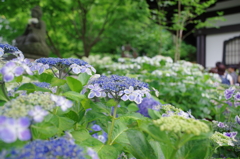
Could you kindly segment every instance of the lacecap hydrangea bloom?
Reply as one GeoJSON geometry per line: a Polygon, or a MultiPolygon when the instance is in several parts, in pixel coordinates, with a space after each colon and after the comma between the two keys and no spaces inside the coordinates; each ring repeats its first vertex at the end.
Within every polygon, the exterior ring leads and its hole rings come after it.
{"type": "Polygon", "coordinates": [[[208,133],[210,130],[209,126],[203,122],[200,121],[192,118],[186,118],[181,116],[175,115],[174,115],[167,117],[163,117],[157,120],[155,120],[153,121],[155,125],[159,126],[160,130],[163,131],[171,132],[176,133],[183,133],[195,135],[197,136],[203,133],[208,133]]]}
{"type": "Polygon", "coordinates": [[[21,149],[17,149],[17,148],[10,151],[1,151],[0,156],[2,156],[6,159],[55,159],[59,158],[64,159],[85,159],[87,155],[82,151],[84,150],[74,143],[63,137],[59,138],[50,140],[36,140],[31,142],[27,144],[22,148],[21,149]]]}
{"type": "Polygon", "coordinates": [[[233,139],[228,136],[225,135],[219,132],[215,132],[210,138],[213,142],[220,146],[234,146],[233,141],[233,139]]]}
{"type": "Polygon", "coordinates": [[[91,81],[87,87],[90,89],[90,93],[88,94],[88,98],[99,97],[104,97],[108,96],[109,98],[113,98],[116,100],[120,100],[120,99],[125,101],[128,100],[136,102],[139,105],[142,101],[144,96],[150,97],[149,89],[148,88],[148,84],[145,83],[132,78],[126,77],[125,76],[111,75],[110,77],[104,76],[102,76],[91,81]]]}
{"type": "Polygon", "coordinates": [[[27,95],[18,96],[17,98],[13,99],[12,100],[5,103],[3,107],[0,107],[0,115],[3,115],[7,117],[18,118],[27,116],[31,117],[37,122],[41,122],[44,116],[47,115],[47,111],[52,111],[55,107],[59,106],[63,111],[66,111],[66,109],[71,107],[73,104],[72,102],[64,97],[51,94],[47,92],[35,92],[27,95]]]}
{"type": "Polygon", "coordinates": [[[183,116],[181,117],[188,118],[193,118],[195,117],[191,115],[191,111],[185,112],[184,111],[169,104],[164,104],[166,105],[162,105],[161,110],[165,112],[165,113],[162,114],[162,117],[168,117],[174,115],[183,116]]]}
{"type": "Polygon", "coordinates": [[[72,71],[74,74],[85,73],[84,72],[90,75],[92,75],[92,71],[93,72],[95,73],[96,71],[93,67],[86,62],[82,60],[73,58],[41,58],[36,60],[35,61],[35,62],[32,67],[32,68],[34,71],[36,70],[41,73],[46,69],[51,68],[55,68],[59,71],[58,75],[53,71],[54,74],[59,78],[64,78],[66,75],[67,74],[72,71]],[[64,71],[66,72],[64,75],[64,71]]]}
{"type": "Polygon", "coordinates": [[[152,98],[143,98],[142,102],[139,104],[138,105],[139,110],[137,112],[145,116],[146,117],[150,117],[148,113],[148,109],[150,109],[158,111],[160,110],[161,106],[160,102],[157,101],[152,98]]]}

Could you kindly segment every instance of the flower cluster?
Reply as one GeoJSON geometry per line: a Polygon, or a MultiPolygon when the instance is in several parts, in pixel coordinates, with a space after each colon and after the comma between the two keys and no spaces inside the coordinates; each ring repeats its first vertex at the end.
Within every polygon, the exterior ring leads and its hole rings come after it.
{"type": "Polygon", "coordinates": [[[164,105],[163,104],[161,110],[165,112],[162,114],[162,117],[167,117],[171,116],[176,115],[186,118],[193,118],[195,117],[191,115],[191,111],[185,112],[182,110],[178,108],[175,108],[174,106],[167,104],[164,105]]]}
{"type": "Polygon", "coordinates": [[[106,97],[107,94],[109,98],[113,98],[117,100],[121,99],[125,101],[128,100],[136,102],[139,105],[142,101],[142,97],[145,95],[149,97],[150,96],[148,86],[149,85],[145,83],[129,77],[113,75],[109,77],[105,76],[102,76],[92,81],[88,86],[90,90],[90,92],[88,96],[89,98],[98,97],[106,97]]]}
{"type": "Polygon", "coordinates": [[[33,118],[35,122],[41,122],[48,113],[47,111],[51,111],[57,106],[61,107],[61,108],[64,112],[66,109],[71,107],[73,103],[65,98],[61,96],[57,96],[49,93],[48,92],[42,93],[44,92],[36,92],[29,94],[20,96],[6,103],[5,103],[3,107],[0,107],[0,115],[3,115],[7,117],[18,118],[28,116],[33,118]]]}
{"type": "MultiPolygon", "coordinates": [[[[64,58],[66,59],[58,58],[41,58],[36,60],[33,68],[39,72],[44,72],[41,70],[43,70],[54,67],[55,69],[56,67],[59,71],[59,73],[58,78],[63,78],[64,76],[62,77],[62,73],[67,70],[67,74],[68,73],[71,71],[76,74],[82,73],[86,72],[87,74],[92,75],[92,71],[93,72],[95,73],[96,71],[93,67],[86,62],[82,60],[73,58],[64,58]]],[[[55,72],[54,74],[56,75],[55,72]]]]}
{"type": "Polygon", "coordinates": [[[158,111],[160,110],[161,106],[160,102],[157,101],[152,98],[143,98],[142,102],[139,104],[138,105],[139,110],[137,112],[145,116],[146,117],[150,117],[148,113],[148,109],[152,109],[158,111]]]}
{"type": "Polygon", "coordinates": [[[3,142],[10,143],[16,141],[18,137],[18,139],[23,141],[28,140],[31,138],[31,134],[29,129],[28,128],[30,124],[30,120],[26,117],[22,117],[17,119],[5,117],[6,116],[0,116],[0,140],[5,141],[3,142]]]}
{"type": "Polygon", "coordinates": [[[173,115],[169,117],[163,117],[157,120],[155,120],[153,121],[155,125],[159,126],[161,131],[166,131],[176,133],[181,133],[192,134],[197,136],[203,133],[206,133],[210,131],[210,129],[208,125],[203,122],[200,121],[192,118],[186,118],[181,116],[175,115],[173,115]]]}
{"type": "Polygon", "coordinates": [[[0,43],[0,57],[5,53],[16,53],[16,52],[20,53],[21,51],[16,47],[12,46],[8,44],[4,44],[0,43]]]}
{"type": "Polygon", "coordinates": [[[223,134],[219,132],[215,132],[210,138],[213,142],[220,146],[234,146],[233,141],[233,139],[228,136],[223,134]]]}
{"type": "Polygon", "coordinates": [[[96,131],[98,132],[94,134],[91,136],[97,139],[103,143],[104,143],[108,140],[107,139],[108,134],[103,130],[102,129],[99,125],[95,124],[91,127],[94,131],[96,131]]]}
{"type": "Polygon", "coordinates": [[[17,159],[15,158],[22,159],[41,159],[39,158],[50,159],[61,158],[65,159],[69,158],[74,159],[85,159],[85,155],[82,148],[63,137],[60,138],[49,140],[36,140],[29,143],[24,146],[23,148],[19,149],[14,149],[10,151],[6,152],[4,158],[9,159],[17,159]]]}

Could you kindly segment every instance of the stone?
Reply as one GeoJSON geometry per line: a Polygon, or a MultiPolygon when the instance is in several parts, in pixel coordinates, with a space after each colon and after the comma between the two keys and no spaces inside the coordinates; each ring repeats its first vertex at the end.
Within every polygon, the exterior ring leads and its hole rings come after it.
{"type": "Polygon", "coordinates": [[[31,10],[31,14],[32,18],[30,19],[29,20],[24,33],[20,36],[15,39],[16,43],[16,47],[18,47],[18,49],[22,51],[25,56],[25,57],[30,58],[36,59],[42,57],[48,57],[50,50],[46,43],[46,32],[47,34],[45,22],[41,20],[42,15],[42,11],[40,7],[38,5],[31,10]]]}

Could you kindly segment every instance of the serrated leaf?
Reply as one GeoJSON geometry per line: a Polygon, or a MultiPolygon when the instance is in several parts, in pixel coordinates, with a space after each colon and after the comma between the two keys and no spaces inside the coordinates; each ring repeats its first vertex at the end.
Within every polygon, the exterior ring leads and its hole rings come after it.
{"type": "Polygon", "coordinates": [[[100,159],[114,159],[118,158],[119,152],[115,147],[108,145],[103,145],[99,151],[97,151],[98,153],[98,157],[99,155],[100,159]]]}
{"type": "Polygon", "coordinates": [[[31,127],[31,131],[33,136],[31,136],[35,139],[47,139],[53,136],[57,133],[57,127],[54,125],[50,123],[39,123],[41,124],[32,125],[31,127]]]}
{"type": "Polygon", "coordinates": [[[81,142],[85,140],[90,137],[91,137],[88,130],[86,129],[83,129],[79,130],[71,132],[71,133],[73,137],[77,142],[81,142]]]}
{"type": "Polygon", "coordinates": [[[78,76],[78,80],[82,83],[83,86],[86,85],[91,76],[86,73],[82,73],[78,76]]]}

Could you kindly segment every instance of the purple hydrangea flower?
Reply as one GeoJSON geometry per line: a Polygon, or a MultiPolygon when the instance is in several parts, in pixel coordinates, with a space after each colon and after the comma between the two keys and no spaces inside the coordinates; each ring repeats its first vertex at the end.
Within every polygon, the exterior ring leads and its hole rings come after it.
{"type": "Polygon", "coordinates": [[[235,122],[240,125],[240,118],[237,114],[235,117],[235,122]]]}
{"type": "Polygon", "coordinates": [[[72,107],[73,103],[73,102],[69,100],[64,97],[51,94],[51,99],[55,102],[57,106],[60,106],[63,111],[65,111],[69,108],[72,107]]]}
{"type": "Polygon", "coordinates": [[[11,53],[20,52],[20,50],[16,47],[12,46],[8,44],[4,44],[0,43],[0,49],[3,50],[3,53],[11,53]]]}
{"type": "Polygon", "coordinates": [[[39,106],[35,106],[33,110],[29,111],[29,116],[33,117],[34,121],[37,122],[42,122],[44,118],[48,113],[49,112],[43,109],[39,106]]]}
{"type": "Polygon", "coordinates": [[[30,121],[27,117],[23,117],[18,119],[9,118],[2,116],[0,118],[0,139],[5,142],[7,143],[11,143],[17,140],[17,138],[23,141],[28,140],[31,138],[31,134],[29,129],[28,128],[30,125],[30,121]]]}
{"type": "Polygon", "coordinates": [[[227,126],[223,123],[221,122],[220,122],[218,123],[218,127],[223,128],[227,126]]]}
{"type": "Polygon", "coordinates": [[[224,93],[225,97],[227,100],[231,98],[235,91],[236,90],[232,87],[233,88],[226,89],[224,93]]]}
{"type": "Polygon", "coordinates": [[[77,74],[81,73],[85,73],[85,71],[88,75],[92,75],[92,72],[96,73],[96,72],[95,68],[88,64],[84,65],[85,66],[80,66],[76,64],[72,64],[71,66],[70,64],[70,68],[71,68],[73,73],[77,74]]]}
{"type": "Polygon", "coordinates": [[[223,135],[227,136],[233,139],[236,137],[237,133],[238,132],[224,132],[223,135]]]}
{"type": "Polygon", "coordinates": [[[143,98],[142,102],[139,104],[138,105],[139,110],[137,112],[145,116],[146,117],[150,117],[148,113],[148,109],[153,109],[153,110],[155,109],[156,111],[156,106],[159,106],[159,109],[161,104],[157,101],[152,98],[143,98]]]}
{"type": "Polygon", "coordinates": [[[7,82],[11,81],[13,80],[15,76],[19,76],[23,74],[24,70],[24,68],[16,65],[14,62],[11,61],[7,63],[2,67],[1,72],[3,76],[4,81],[7,82]]]}
{"type": "Polygon", "coordinates": [[[240,92],[237,92],[234,97],[237,101],[240,101],[240,92]]]}

